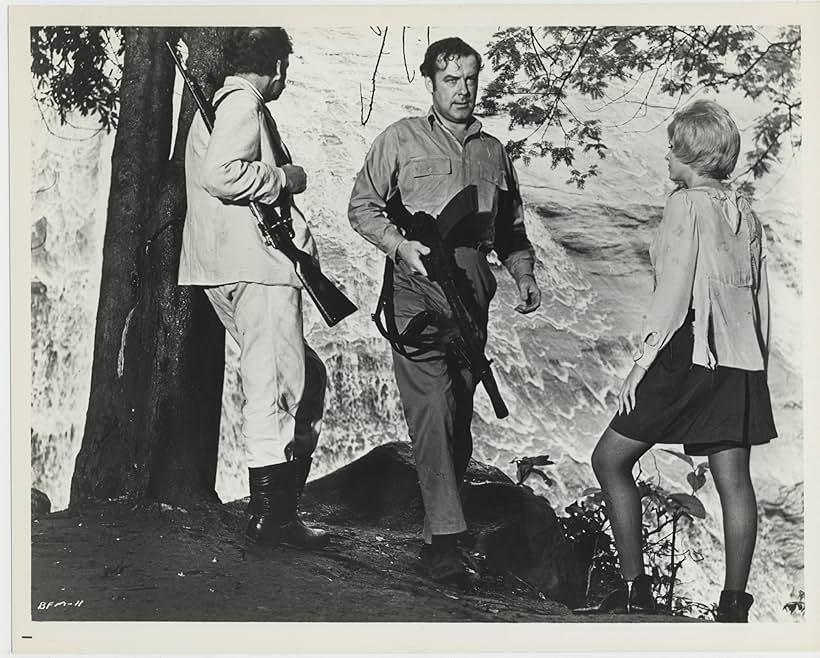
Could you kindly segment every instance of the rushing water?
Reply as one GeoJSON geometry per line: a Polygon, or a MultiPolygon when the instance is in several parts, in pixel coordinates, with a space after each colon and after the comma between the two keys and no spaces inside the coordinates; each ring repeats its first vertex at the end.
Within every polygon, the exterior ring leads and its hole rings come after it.
{"type": "MultiPolygon", "coordinates": [[[[483,390],[478,393],[474,428],[476,457],[513,473],[512,460],[523,455],[550,454],[555,486],[542,492],[559,511],[594,482],[588,455],[614,409],[614,395],[630,361],[637,324],[651,284],[647,249],[670,184],[665,179],[665,136],[662,110],[653,110],[646,117],[606,131],[610,156],[600,163],[601,174],[582,191],[564,185],[567,174],[542,162],[518,166],[528,217],[528,230],[538,256],[537,276],[545,294],[542,309],[531,318],[514,314],[515,294],[509,276],[496,264],[499,289],[491,311],[489,348],[500,387],[511,411],[509,419],[497,420],[483,390]]],[[[330,330],[306,303],[307,338],[329,365],[330,383],[323,434],[313,475],[326,473],[385,441],[407,438],[392,374],[388,349],[368,318],[377,294],[384,259],[350,229],[345,217],[351,183],[371,141],[385,125],[404,115],[425,112],[429,99],[419,79],[407,83],[397,34],[382,62],[371,121],[363,128],[359,119],[359,82],[366,87],[375,59],[361,44],[377,40],[368,30],[293,31],[295,50],[286,94],[272,108],[296,160],[309,171],[309,188],[301,203],[316,233],[324,268],[340,281],[363,311],[330,330]]],[[[81,438],[87,402],[113,137],[88,130],[62,127],[47,114],[33,110],[32,287],[32,479],[60,509],[67,504],[71,472],[81,438]]],[[[800,332],[800,254],[799,153],[794,153],[759,184],[758,208],[769,236],[774,328],[770,381],[780,439],[753,454],[753,472],[759,495],[761,529],[750,588],[759,601],[753,610],[758,619],[786,618],[780,609],[803,587],[802,414],[800,332]]],[[[711,482],[700,492],[710,516],[687,531],[688,546],[704,553],[706,560],[684,565],[682,591],[700,601],[714,601],[721,587],[722,553],[719,505],[711,482]]],[[[236,373],[236,348],[229,340],[217,490],[225,501],[246,495],[246,473],[238,424],[241,396],[236,373]]],[[[644,458],[643,471],[662,478],[665,487],[686,492],[685,465],[671,457],[644,458]]],[[[745,132],[759,109],[735,97],[721,97],[745,132]]],[[[622,124],[635,110],[614,104],[602,111],[605,126],[622,124]]],[[[408,33],[408,59],[420,61],[427,38],[408,33]]],[[[486,126],[504,141],[507,131],[504,121],[488,120],[486,126]]],[[[476,46],[486,41],[487,31],[474,30],[476,46]]]]}

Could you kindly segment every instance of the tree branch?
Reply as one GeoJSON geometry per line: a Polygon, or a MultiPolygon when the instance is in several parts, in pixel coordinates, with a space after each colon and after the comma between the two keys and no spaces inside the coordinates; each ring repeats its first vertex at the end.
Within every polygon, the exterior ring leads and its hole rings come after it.
{"type": "Polygon", "coordinates": [[[67,136],[60,135],[53,130],[49,124],[44,114],[40,100],[34,92],[33,98],[44,125],[48,133],[61,140],[75,142],[82,142],[91,140],[98,134],[104,130],[105,128],[101,126],[89,135],[85,137],[79,138],[65,137],[67,136]]]}
{"type": "Polygon", "coordinates": [[[793,51],[785,49],[785,46],[793,46],[800,42],[800,39],[789,41],[772,43],[760,54],[756,60],[743,71],[735,74],[727,74],[724,78],[704,83],[704,87],[709,87],[716,88],[721,85],[743,78],[753,71],[768,54],[773,48],[782,47],[784,51],[791,55],[793,51]]]}
{"type": "Polygon", "coordinates": [[[388,30],[387,25],[384,30],[383,34],[379,33],[383,37],[371,80],[371,93],[367,113],[365,117],[364,104],[364,98],[361,92],[361,84],[360,87],[360,101],[361,105],[360,110],[360,115],[361,125],[365,126],[371,115],[374,102],[376,87],[376,78],[381,58],[384,51],[388,30]]]}
{"type": "Polygon", "coordinates": [[[733,178],[733,181],[738,179],[754,171],[756,167],[766,160],[774,148],[779,147],[781,137],[791,131],[795,122],[791,112],[792,107],[799,107],[802,103],[797,101],[793,106],[789,106],[789,117],[784,128],[776,134],[767,148],[744,170],[733,178]]]}
{"type": "Polygon", "coordinates": [[[578,54],[575,60],[563,77],[561,84],[555,93],[555,98],[551,108],[547,117],[543,124],[544,132],[552,125],[552,121],[561,99],[561,95],[572,74],[583,56],[586,48],[598,28],[593,27],[580,47],[578,54]]]}
{"type": "Polygon", "coordinates": [[[549,76],[549,73],[544,65],[540,55],[537,51],[536,45],[541,49],[542,53],[548,57],[553,65],[557,64],[557,60],[551,56],[545,47],[541,43],[535,33],[534,29],[531,25],[529,29],[531,37],[531,42],[534,52],[546,74],[549,76]]]}
{"type": "Polygon", "coordinates": [[[411,78],[410,71],[409,73],[407,62],[405,42],[406,26],[402,26],[402,51],[403,61],[408,83],[412,83],[414,79],[415,75],[415,70],[411,78]]]}

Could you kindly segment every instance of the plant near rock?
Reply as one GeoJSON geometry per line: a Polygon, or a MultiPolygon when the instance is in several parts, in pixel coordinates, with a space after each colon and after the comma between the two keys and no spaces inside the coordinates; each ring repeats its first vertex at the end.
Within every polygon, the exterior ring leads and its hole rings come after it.
{"type": "MultiPolygon", "coordinates": [[[[640,469],[636,480],[642,503],[642,521],[644,562],[654,581],[654,594],[659,607],[673,614],[695,616],[702,619],[713,618],[715,607],[675,594],[679,571],[687,560],[699,561],[704,558],[699,552],[689,548],[683,548],[680,535],[696,519],[706,519],[706,510],[696,494],[707,483],[708,462],[695,463],[689,455],[667,449],[660,449],[686,463],[690,469],[685,478],[691,491],[670,491],[661,485],[661,472],[656,479],[644,478],[640,469]]],[[[590,487],[583,491],[578,499],[565,508],[567,516],[559,517],[565,536],[573,545],[583,576],[583,598],[588,602],[600,598],[620,580],[619,564],[606,506],[606,497],[600,487],[590,487]]],[[[535,457],[524,457],[513,460],[517,467],[517,484],[523,487],[530,476],[537,476],[549,487],[556,483],[541,467],[554,465],[547,455],[535,457]]]]}
{"type": "Polygon", "coordinates": [[[783,607],[784,610],[789,612],[793,616],[798,616],[802,617],[805,616],[805,590],[799,590],[797,599],[787,602],[783,607]]]}
{"type": "MultiPolygon", "coordinates": [[[[581,499],[566,507],[567,516],[558,518],[565,537],[573,544],[573,551],[579,564],[579,569],[583,576],[583,599],[587,600],[602,595],[618,581],[619,575],[617,556],[609,526],[601,490],[592,488],[585,491],[581,499]]],[[[516,458],[510,462],[516,464],[517,485],[530,488],[525,482],[532,476],[536,476],[549,488],[556,483],[541,467],[555,465],[548,455],[541,456],[516,458]]]]}
{"type": "Polygon", "coordinates": [[[554,462],[550,460],[548,455],[533,457],[524,457],[515,459],[510,463],[515,463],[517,467],[517,485],[527,486],[525,482],[531,475],[536,475],[549,487],[556,483],[543,470],[536,467],[554,465],[554,462]]]}
{"type": "Polygon", "coordinates": [[[581,498],[565,508],[567,516],[559,517],[565,536],[573,545],[576,558],[583,576],[583,600],[588,601],[601,598],[619,582],[620,576],[617,554],[612,536],[601,490],[596,488],[591,488],[584,491],[581,498]]]}

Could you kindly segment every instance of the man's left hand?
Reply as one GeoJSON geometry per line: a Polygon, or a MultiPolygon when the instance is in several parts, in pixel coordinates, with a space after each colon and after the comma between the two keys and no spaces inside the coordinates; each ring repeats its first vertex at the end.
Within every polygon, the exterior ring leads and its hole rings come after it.
{"type": "Polygon", "coordinates": [[[521,277],[518,283],[519,296],[522,303],[516,306],[515,310],[520,313],[525,314],[531,313],[538,309],[541,303],[541,292],[533,276],[528,274],[521,277]]]}

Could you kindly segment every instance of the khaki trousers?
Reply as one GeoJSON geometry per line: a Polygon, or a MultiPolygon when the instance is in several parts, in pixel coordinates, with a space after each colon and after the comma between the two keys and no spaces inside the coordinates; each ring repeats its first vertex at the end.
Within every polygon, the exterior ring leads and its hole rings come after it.
{"type": "Polygon", "coordinates": [[[327,379],[325,367],[319,357],[304,341],[300,289],[288,286],[241,282],[205,288],[205,292],[220,320],[240,348],[239,370],[244,398],[242,431],[246,444],[247,466],[253,468],[285,462],[285,449],[290,443],[295,455],[307,458],[314,452],[320,433],[327,379]]]}
{"type": "MultiPolygon", "coordinates": [[[[476,384],[470,371],[459,366],[445,349],[428,354],[423,362],[413,361],[393,352],[394,370],[410,438],[412,442],[425,514],[423,534],[426,542],[430,542],[433,534],[451,534],[463,532],[466,528],[460,497],[460,488],[470,460],[473,445],[470,428],[473,411],[473,397],[476,384]]],[[[440,287],[422,275],[412,274],[400,262],[396,267],[394,281],[394,299],[397,324],[401,331],[417,313],[427,310],[435,312],[442,319],[438,329],[446,333],[454,331],[449,306],[440,287]]],[[[456,252],[456,260],[464,275],[461,288],[462,298],[472,298],[469,306],[482,346],[486,343],[487,310],[496,288],[496,282],[483,254],[473,249],[459,248],[456,252]]]]}

